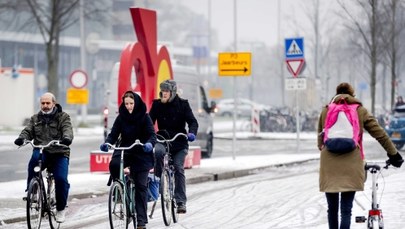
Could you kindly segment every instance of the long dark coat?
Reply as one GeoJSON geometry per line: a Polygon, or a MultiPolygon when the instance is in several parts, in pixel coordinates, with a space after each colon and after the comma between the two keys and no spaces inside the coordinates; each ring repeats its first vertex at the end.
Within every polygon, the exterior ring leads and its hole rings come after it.
{"type": "MultiPolygon", "coordinates": [[[[320,159],[319,186],[321,192],[329,192],[333,193],[337,192],[358,191],[363,191],[365,178],[364,161],[361,155],[360,149],[358,146],[356,149],[349,153],[339,155],[329,152],[323,144],[323,140],[321,134],[324,128],[325,120],[327,112],[327,105],[322,110],[318,124],[318,147],[321,151],[320,159]]],[[[362,106],[360,101],[353,97],[347,94],[343,94],[336,97],[335,101],[339,100],[342,96],[349,104],[358,103],[360,105],[357,110],[359,117],[360,129],[365,130],[374,138],[376,139],[388,154],[394,155],[397,151],[394,145],[382,127],[378,123],[376,119],[362,106]]],[[[365,152],[365,157],[367,156],[367,152],[365,152]]]]}
{"type": "MultiPolygon", "coordinates": [[[[119,108],[119,114],[115,120],[111,131],[106,140],[107,143],[113,144],[117,143],[118,146],[125,147],[132,145],[137,138],[142,143],[150,142],[154,146],[156,142],[156,136],[152,122],[149,115],[146,112],[146,106],[138,94],[134,93],[135,103],[134,111],[130,114],[126,108],[124,102],[124,97],[119,108]],[[119,136],[121,141],[118,142],[119,136]]],[[[142,146],[136,146],[124,154],[129,155],[132,163],[135,166],[137,171],[148,170],[154,167],[154,160],[153,153],[149,152],[144,152],[142,146]]],[[[115,151],[114,155],[121,152],[115,151]]]]}
{"type": "MultiPolygon", "coordinates": [[[[180,98],[177,94],[172,102],[162,103],[160,99],[154,99],[149,113],[154,124],[157,120],[158,129],[161,131],[166,131],[170,134],[169,138],[171,138],[178,133],[183,133],[187,134],[186,127],[187,123],[189,133],[192,133],[197,136],[198,127],[198,123],[192,111],[188,100],[180,98]]],[[[178,137],[171,145],[170,150],[171,153],[177,152],[184,149],[188,149],[188,143],[187,139],[182,137],[178,137]]]]}

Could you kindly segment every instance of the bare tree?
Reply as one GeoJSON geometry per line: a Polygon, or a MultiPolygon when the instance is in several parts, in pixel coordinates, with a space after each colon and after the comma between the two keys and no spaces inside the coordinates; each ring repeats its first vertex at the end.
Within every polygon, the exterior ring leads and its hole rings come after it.
{"type": "Polygon", "coordinates": [[[358,44],[364,54],[366,54],[369,59],[370,67],[370,82],[369,82],[371,94],[371,111],[374,115],[375,107],[376,85],[376,72],[378,60],[379,48],[383,47],[379,43],[379,37],[381,30],[380,20],[379,16],[379,5],[381,1],[375,0],[361,0],[349,1],[357,5],[360,9],[362,13],[366,16],[367,20],[367,25],[363,25],[364,18],[357,18],[353,11],[350,10],[354,8],[347,6],[343,0],[337,0],[338,3],[342,8],[346,14],[349,18],[350,22],[349,28],[355,32],[359,33],[362,41],[358,44]]]}
{"type": "Polygon", "coordinates": [[[392,88],[390,96],[390,100],[391,108],[392,109],[395,103],[396,91],[396,85],[398,81],[398,63],[400,58],[404,53],[400,51],[401,49],[400,37],[405,28],[405,19],[403,15],[404,7],[404,0],[390,0],[388,1],[383,1],[384,10],[383,13],[384,19],[387,25],[386,32],[382,34],[384,42],[383,42],[386,46],[385,50],[386,50],[387,65],[390,67],[391,73],[391,84],[390,84],[392,88]]]}
{"type": "Polygon", "coordinates": [[[95,15],[100,16],[100,13],[105,12],[105,7],[102,1],[67,0],[2,0],[0,7],[1,12],[5,12],[12,16],[10,19],[10,23],[19,27],[18,30],[24,30],[32,32],[39,31],[39,32],[43,38],[46,49],[46,54],[48,66],[47,67],[48,90],[58,96],[59,89],[58,86],[58,77],[57,73],[59,61],[59,45],[61,33],[65,30],[78,22],[79,18],[79,13],[80,1],[84,2],[85,15],[88,17],[95,15]]]}

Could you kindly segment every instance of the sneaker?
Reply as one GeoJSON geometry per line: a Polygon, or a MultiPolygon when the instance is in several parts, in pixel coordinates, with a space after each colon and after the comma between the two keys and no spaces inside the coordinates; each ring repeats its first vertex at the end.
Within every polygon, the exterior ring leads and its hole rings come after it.
{"type": "Polygon", "coordinates": [[[57,211],[55,216],[55,220],[59,223],[63,223],[65,220],[65,215],[66,211],[64,210],[60,210],[62,211],[57,211]]]}
{"type": "Polygon", "coordinates": [[[177,209],[177,213],[181,214],[185,214],[186,212],[186,205],[183,203],[178,203],[177,209]]]}

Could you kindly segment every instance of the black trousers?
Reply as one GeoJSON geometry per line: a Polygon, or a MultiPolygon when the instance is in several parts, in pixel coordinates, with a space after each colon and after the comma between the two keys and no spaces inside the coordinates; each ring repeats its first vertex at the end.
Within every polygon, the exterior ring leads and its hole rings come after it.
{"type": "MultiPolygon", "coordinates": [[[[131,171],[130,174],[135,183],[135,208],[137,215],[137,224],[140,226],[146,225],[148,222],[147,212],[148,190],[148,178],[149,170],[137,171],[130,162],[125,162],[131,160],[124,158],[124,168],[129,166],[131,171]]],[[[119,176],[120,170],[119,172],[120,166],[120,154],[116,155],[113,155],[109,165],[110,173],[113,179],[117,179],[119,176]]]]}

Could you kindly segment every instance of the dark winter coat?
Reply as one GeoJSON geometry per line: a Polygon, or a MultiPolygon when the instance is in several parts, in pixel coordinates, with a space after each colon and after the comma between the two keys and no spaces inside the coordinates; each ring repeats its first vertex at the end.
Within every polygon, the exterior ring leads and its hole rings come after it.
{"type": "MultiPolygon", "coordinates": [[[[44,145],[48,143],[53,140],[61,140],[64,138],[68,139],[72,141],[73,139],[73,130],[71,121],[70,117],[67,113],[62,111],[62,107],[58,104],[56,104],[52,113],[50,114],[45,114],[41,112],[41,111],[31,117],[29,122],[27,126],[23,129],[19,137],[28,140],[34,140],[34,145],[44,145]]],[[[70,147],[54,146],[47,147],[43,151],[44,153],[59,154],[63,153],[66,157],[70,156],[70,147]]]]}
{"type": "MultiPolygon", "coordinates": [[[[137,138],[142,143],[150,142],[154,146],[156,142],[156,136],[152,122],[149,116],[146,112],[146,106],[138,94],[134,93],[135,103],[133,112],[130,114],[126,107],[125,108],[124,97],[119,108],[119,114],[115,120],[111,131],[106,140],[109,144],[116,144],[121,147],[127,147],[133,144],[137,138]]],[[[152,152],[144,152],[143,147],[139,145],[125,152],[125,155],[129,155],[131,162],[137,169],[138,171],[151,169],[154,165],[154,158],[152,152]]],[[[117,150],[114,154],[120,154],[117,150]]]]}
{"type": "MultiPolygon", "coordinates": [[[[149,113],[154,124],[157,120],[158,131],[167,131],[170,139],[178,133],[183,133],[187,134],[186,127],[187,123],[189,133],[192,133],[197,136],[198,127],[198,123],[192,111],[188,100],[180,98],[177,94],[172,102],[162,103],[160,99],[154,99],[149,113]]],[[[188,149],[188,143],[187,139],[180,136],[175,141],[171,143],[170,152],[174,153],[184,149],[188,149]]]]}
{"type": "MultiPolygon", "coordinates": [[[[361,155],[360,149],[358,146],[356,149],[349,153],[339,155],[329,152],[323,144],[323,137],[320,133],[323,131],[327,112],[327,106],[325,106],[322,111],[319,119],[318,128],[318,147],[321,151],[320,159],[319,186],[321,192],[329,192],[333,193],[337,192],[358,191],[363,191],[365,178],[364,161],[361,155]]],[[[366,130],[371,136],[377,140],[387,153],[393,155],[397,152],[394,145],[384,130],[378,123],[376,119],[362,106],[360,101],[353,97],[347,94],[343,94],[336,97],[334,101],[338,101],[342,97],[346,100],[348,104],[358,103],[360,105],[357,110],[358,116],[359,116],[360,130],[366,130]]],[[[368,152],[364,152],[366,158],[368,152]]]]}

